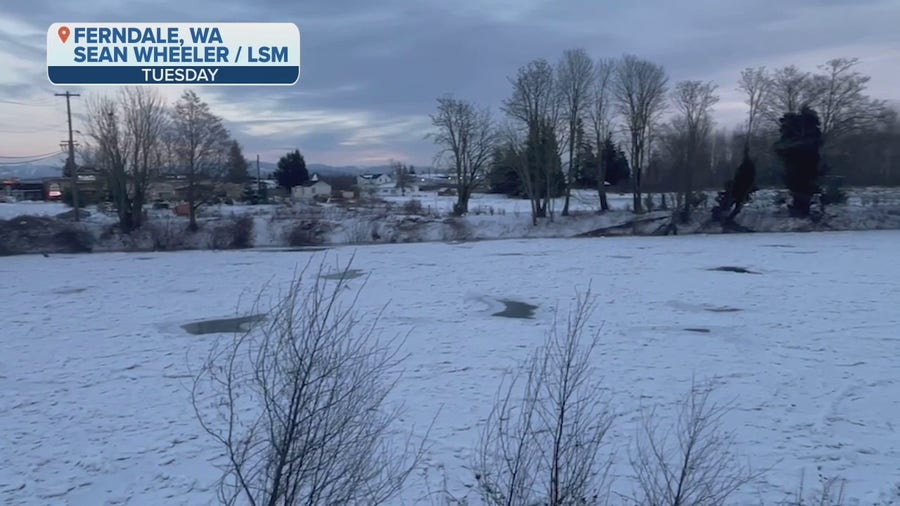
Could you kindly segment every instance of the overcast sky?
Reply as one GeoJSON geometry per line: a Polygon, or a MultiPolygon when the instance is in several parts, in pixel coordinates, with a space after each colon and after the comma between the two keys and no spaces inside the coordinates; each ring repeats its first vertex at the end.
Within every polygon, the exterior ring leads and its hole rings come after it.
{"type": "MultiPolygon", "coordinates": [[[[546,58],[554,62],[565,48],[584,47],[594,58],[633,53],[664,65],[673,82],[684,79],[713,80],[719,84],[721,99],[715,114],[719,124],[734,125],[745,112],[741,97],[734,91],[740,70],[746,66],[795,64],[808,71],[832,57],[860,57],[860,70],[872,76],[871,95],[900,101],[900,0],[365,0],[87,0],[64,2],[57,0],[3,1],[0,7],[0,156],[25,156],[55,151],[65,136],[65,100],[52,95],[65,90],[51,86],[46,79],[45,37],[51,22],[130,22],[289,21],[299,25],[302,39],[301,79],[294,87],[201,87],[195,89],[227,122],[233,136],[241,142],[249,158],[259,153],[263,160],[274,161],[287,149],[300,148],[308,162],[369,165],[385,163],[392,158],[420,165],[430,164],[435,148],[424,138],[437,97],[447,92],[491,106],[495,111],[511,90],[507,78],[532,58],[546,58]]],[[[75,114],[84,110],[84,98],[109,89],[72,87],[84,97],[72,101],[75,114]]],[[[168,86],[160,89],[173,101],[182,90],[168,86]]]]}

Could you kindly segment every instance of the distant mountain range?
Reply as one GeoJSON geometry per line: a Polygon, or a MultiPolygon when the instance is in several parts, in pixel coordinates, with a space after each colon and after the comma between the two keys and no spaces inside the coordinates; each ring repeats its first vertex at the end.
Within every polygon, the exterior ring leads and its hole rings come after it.
{"type": "MultiPolygon", "coordinates": [[[[40,164],[0,165],[0,179],[16,178],[25,180],[58,177],[62,176],[64,158],[56,163],[41,162],[40,164]]],[[[370,166],[335,166],[313,163],[306,165],[309,173],[317,173],[322,176],[349,175],[357,175],[363,173],[380,173],[391,172],[390,165],[370,166]]],[[[277,168],[277,164],[270,162],[260,162],[260,171],[263,177],[269,177],[277,168]]],[[[255,161],[251,161],[249,169],[251,176],[255,176],[255,161]]],[[[422,171],[430,171],[429,167],[422,167],[422,171]]]]}
{"type": "Polygon", "coordinates": [[[64,161],[61,161],[57,164],[47,164],[45,161],[40,164],[0,165],[0,179],[6,179],[15,178],[24,180],[33,179],[39,179],[57,177],[61,177],[63,172],[64,161]]]}

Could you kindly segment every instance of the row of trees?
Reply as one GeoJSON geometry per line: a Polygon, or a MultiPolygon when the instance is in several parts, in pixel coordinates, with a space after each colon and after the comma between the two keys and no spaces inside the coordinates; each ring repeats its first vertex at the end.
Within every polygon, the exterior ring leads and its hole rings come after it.
{"type": "Polygon", "coordinates": [[[502,105],[505,121],[496,125],[488,110],[479,108],[470,102],[449,97],[438,99],[438,113],[431,117],[437,132],[431,136],[441,147],[439,160],[446,156],[457,175],[459,198],[456,211],[460,214],[466,210],[468,198],[474,186],[482,183],[493,154],[492,184],[497,188],[527,196],[531,200],[533,220],[554,215],[553,199],[561,194],[566,195],[562,215],[568,215],[571,190],[578,184],[595,183],[599,193],[602,210],[609,210],[604,186],[630,172],[634,192],[635,210],[640,211],[641,175],[650,127],[658,120],[663,109],[666,78],[661,67],[629,55],[619,61],[610,59],[592,60],[583,49],[572,49],[565,52],[555,67],[544,59],[533,60],[521,68],[511,80],[512,94],[502,105]],[[630,171],[618,145],[614,141],[616,115],[623,117],[630,148],[630,171]]]}
{"type": "MultiPolygon", "coordinates": [[[[494,119],[489,109],[448,95],[438,99],[437,112],[431,116],[435,131],[429,135],[440,148],[436,161],[455,171],[458,190],[457,214],[466,213],[469,196],[476,187],[488,183],[493,190],[530,198],[533,218],[553,217],[553,197],[566,196],[561,215],[568,215],[571,189],[595,185],[599,193],[601,210],[609,210],[604,186],[630,178],[634,212],[642,212],[645,178],[653,188],[677,191],[681,218],[690,219],[696,190],[728,183],[720,198],[720,215],[734,217],[757,185],[756,165],[764,166],[761,182],[768,184],[788,183],[790,168],[778,143],[790,142],[782,125],[807,111],[818,116],[821,154],[816,178],[830,172],[852,178],[864,172],[882,176],[881,182],[888,183],[898,161],[890,145],[900,145],[900,122],[884,101],[872,99],[865,93],[870,79],[856,70],[858,59],[832,59],[812,73],[790,66],[770,71],[764,67],[744,69],[737,84],[748,108],[746,121],[731,135],[715,130],[711,112],[720,99],[716,83],[690,80],[671,83],[664,67],[633,55],[593,60],[582,48],[566,50],[555,65],[542,58],[526,63],[510,80],[512,92],[501,108],[503,119],[494,119]],[[873,163],[859,169],[852,152],[873,163]],[[878,142],[881,149],[872,154],[871,143],[878,142]]],[[[799,215],[808,214],[808,205],[792,206],[799,215]]],[[[818,187],[815,179],[808,184],[818,187]]]]}
{"type": "Polygon", "coordinates": [[[232,139],[221,118],[213,113],[194,91],[185,91],[175,104],[169,108],[160,94],[150,88],[123,88],[116,96],[97,96],[89,103],[86,121],[86,131],[89,141],[84,153],[85,161],[103,173],[109,196],[117,211],[120,228],[127,233],[139,228],[142,224],[144,205],[148,198],[148,189],[152,179],[162,173],[183,176],[186,187],[186,198],[189,209],[189,230],[197,230],[196,212],[212,195],[211,181],[247,182],[247,164],[238,141],[232,139]]]}

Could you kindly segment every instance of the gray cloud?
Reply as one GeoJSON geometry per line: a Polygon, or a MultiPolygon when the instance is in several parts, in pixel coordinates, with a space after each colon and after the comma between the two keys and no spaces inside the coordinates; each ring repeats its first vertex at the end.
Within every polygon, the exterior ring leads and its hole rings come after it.
{"type": "MultiPolygon", "coordinates": [[[[302,70],[299,85],[290,88],[214,87],[198,89],[223,117],[249,154],[260,153],[270,161],[286,146],[298,147],[310,160],[331,163],[384,163],[388,157],[402,158],[417,164],[430,163],[435,148],[423,138],[437,97],[448,92],[497,108],[509,92],[507,77],[532,58],[555,60],[565,48],[583,47],[597,57],[634,53],[663,64],[674,79],[711,79],[719,83],[723,99],[718,108],[720,123],[734,123],[744,112],[734,89],[739,70],[745,66],[797,64],[810,70],[830,57],[857,56],[863,59],[862,70],[873,75],[872,92],[889,99],[900,99],[894,84],[900,76],[900,44],[895,34],[900,22],[900,3],[896,0],[730,0],[599,2],[595,0],[391,0],[376,2],[365,0],[263,0],[250,3],[243,0],[149,1],[130,1],[127,17],[118,16],[120,3],[114,0],[85,0],[77,4],[43,0],[33,0],[0,6],[0,64],[17,55],[17,65],[31,63],[13,76],[0,75],[0,92],[7,98],[45,102],[50,89],[43,70],[45,28],[55,21],[210,21],[291,21],[299,24],[302,35],[302,70]]],[[[166,91],[171,99],[179,91],[166,91]]]]}

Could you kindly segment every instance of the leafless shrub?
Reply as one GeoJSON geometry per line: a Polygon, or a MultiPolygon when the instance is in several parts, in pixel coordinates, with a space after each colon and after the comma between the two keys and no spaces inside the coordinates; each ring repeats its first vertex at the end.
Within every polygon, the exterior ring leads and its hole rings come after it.
{"type": "Polygon", "coordinates": [[[847,503],[844,496],[845,490],[846,480],[839,478],[826,476],[820,472],[818,475],[819,487],[811,491],[807,492],[805,488],[804,477],[801,476],[801,482],[793,500],[785,503],[781,506],[843,506],[847,503]]]}
{"type": "Polygon", "coordinates": [[[184,231],[183,221],[170,218],[162,218],[157,220],[152,220],[144,225],[152,243],[152,249],[158,251],[169,251],[182,249],[186,248],[186,235],[184,231]]]}
{"type": "Polygon", "coordinates": [[[292,226],[287,232],[287,243],[292,247],[299,247],[324,244],[325,226],[323,222],[316,220],[305,219],[299,221],[296,225],[292,226]]]}
{"type": "Polygon", "coordinates": [[[302,271],[290,285],[287,294],[269,310],[265,324],[216,344],[193,382],[192,406],[204,430],[219,444],[226,458],[218,491],[222,504],[278,505],[321,504],[382,504],[396,497],[422,455],[423,445],[411,446],[411,435],[405,448],[394,448],[394,425],[400,412],[385,401],[397,382],[400,344],[396,339],[381,341],[374,336],[374,325],[363,327],[354,310],[359,292],[345,306],[340,297],[348,289],[349,263],[337,280],[325,280],[324,262],[307,282],[302,271]]]}
{"type": "Polygon", "coordinates": [[[554,506],[574,504],[603,504],[608,496],[608,471],[613,458],[603,458],[602,452],[606,435],[615,417],[599,383],[593,376],[593,353],[599,343],[599,333],[594,334],[586,343],[581,340],[584,328],[592,311],[593,303],[589,293],[579,297],[575,308],[570,312],[565,333],[560,333],[555,322],[544,344],[529,358],[522,370],[501,386],[493,409],[481,433],[481,441],[475,464],[478,491],[487,504],[504,506],[542,504],[554,506]]]}
{"type": "Polygon", "coordinates": [[[253,237],[254,221],[251,216],[240,216],[234,223],[232,231],[231,247],[235,249],[244,249],[253,247],[253,237]]]}
{"type": "Polygon", "coordinates": [[[430,479],[429,470],[426,466],[424,470],[423,477],[425,491],[425,495],[417,500],[415,504],[428,504],[432,506],[469,506],[469,500],[467,496],[457,497],[448,490],[446,469],[441,465],[437,467],[441,472],[440,488],[436,489],[432,489],[432,483],[430,479]]]}
{"type": "Polygon", "coordinates": [[[734,435],[722,429],[722,419],[729,407],[710,400],[712,386],[692,383],[690,392],[679,405],[679,412],[674,431],[662,429],[655,409],[644,413],[642,426],[631,461],[635,472],[639,490],[634,500],[636,504],[651,506],[722,506],[729,496],[758,477],[749,467],[740,463],[733,450],[734,435]]]}
{"type": "Polygon", "coordinates": [[[244,249],[253,247],[253,218],[250,216],[241,216],[230,220],[226,220],[213,229],[209,238],[209,249],[219,250],[234,249],[244,249]]]}
{"type": "Polygon", "coordinates": [[[373,229],[372,224],[363,218],[361,218],[344,223],[347,244],[363,244],[371,241],[373,229]]]}

